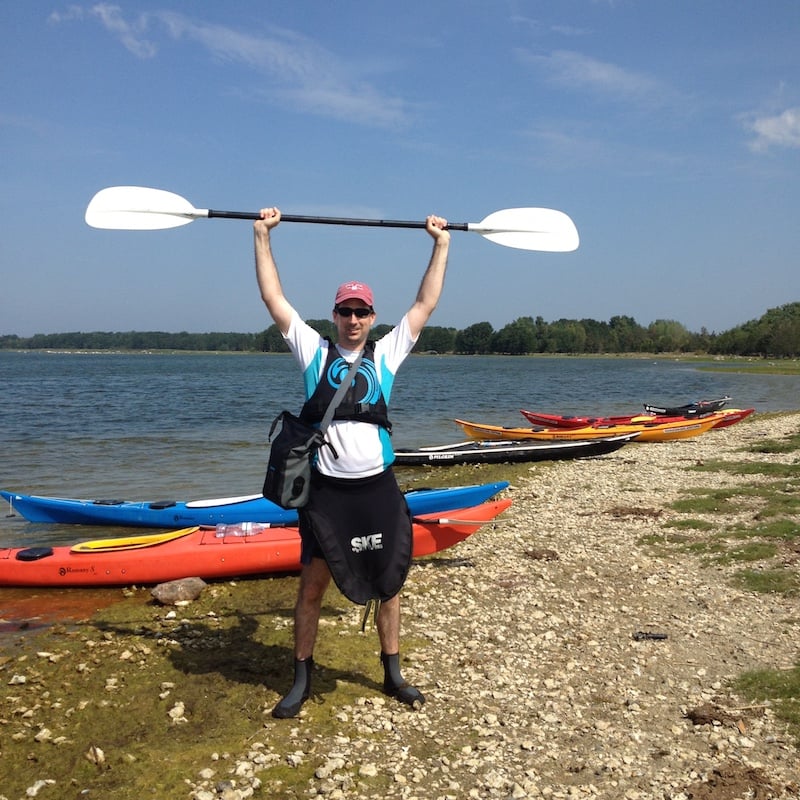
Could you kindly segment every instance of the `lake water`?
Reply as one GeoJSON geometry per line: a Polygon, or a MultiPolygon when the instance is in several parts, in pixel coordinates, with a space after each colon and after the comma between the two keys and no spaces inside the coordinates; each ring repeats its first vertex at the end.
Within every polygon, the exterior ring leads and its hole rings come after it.
{"type": "MultiPolygon", "coordinates": [[[[0,352],[0,488],[25,493],[72,497],[144,500],[220,497],[260,492],[266,461],[269,424],[281,409],[299,410],[302,398],[299,371],[290,355],[183,355],[27,353],[0,352]]],[[[602,359],[439,356],[411,356],[401,370],[390,405],[396,447],[456,442],[465,438],[453,417],[502,425],[526,425],[519,408],[569,414],[628,413],[640,410],[643,402],[672,405],[730,394],[732,407],[756,407],[757,413],[800,408],[800,376],[765,376],[701,371],[696,364],[641,358],[602,359]]],[[[34,525],[8,515],[7,505],[0,514],[0,546],[54,543],[99,536],[98,528],[34,525]]]]}

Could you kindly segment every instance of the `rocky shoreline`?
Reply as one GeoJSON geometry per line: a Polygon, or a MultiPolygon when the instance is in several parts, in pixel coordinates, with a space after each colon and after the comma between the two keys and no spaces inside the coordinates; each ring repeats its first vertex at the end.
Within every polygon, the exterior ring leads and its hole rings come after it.
{"type": "MultiPolygon", "coordinates": [[[[797,431],[800,414],[717,431],[704,437],[661,445],[633,445],[600,460],[558,462],[512,488],[515,503],[500,526],[463,544],[445,570],[438,561],[416,566],[404,594],[404,635],[429,643],[407,653],[406,674],[425,690],[429,701],[421,713],[408,712],[373,694],[332,712],[350,733],[319,740],[302,716],[298,724],[298,750],[289,756],[290,764],[313,760],[318,766],[303,796],[337,798],[377,797],[418,798],[664,798],[795,798],[800,792],[798,750],[767,704],[752,704],[730,692],[728,681],[748,669],[793,667],[798,661],[798,600],[740,591],[729,585],[727,570],[703,567],[693,558],[654,555],[638,543],[648,534],[662,535],[667,505],[689,485],[731,485],[736,480],[724,472],[689,476],[684,467],[712,458],[777,460],[780,456],[742,455],[738,450],[749,443],[797,431]],[[391,775],[389,786],[371,792],[369,777],[391,775]]],[[[197,800],[212,800],[207,787],[196,793],[197,800]]],[[[325,702],[337,704],[335,691],[325,702]]]]}
{"type": "MultiPolygon", "coordinates": [[[[798,600],[737,591],[728,583],[729,569],[702,567],[691,556],[660,556],[638,543],[647,535],[663,536],[668,504],[690,485],[731,485],[736,480],[726,473],[686,474],[684,467],[712,458],[728,457],[747,443],[797,430],[796,417],[767,420],[667,445],[633,445],[595,462],[561,462],[514,489],[515,504],[500,531],[474,538],[460,551],[477,567],[442,583],[422,568],[414,577],[410,597],[416,625],[430,638],[445,630],[440,649],[427,648],[415,656],[424,683],[436,683],[430,715],[438,718],[440,735],[472,731],[479,739],[448,766],[450,775],[459,775],[448,789],[445,780],[434,796],[515,797],[698,798],[798,796],[800,775],[796,749],[767,706],[753,706],[728,692],[727,681],[748,669],[793,667],[798,661],[798,600]],[[699,708],[718,708],[712,724],[695,725],[687,714],[699,708]],[[727,794],[721,785],[727,782],[738,790],[727,794]],[[447,626],[454,612],[460,624],[447,626]]],[[[777,459],[736,453],[735,459],[777,459]]]]}
{"type": "MultiPolygon", "coordinates": [[[[435,558],[415,564],[405,589],[403,610],[404,672],[428,697],[421,712],[410,711],[379,693],[379,665],[350,664],[350,671],[367,670],[376,680],[354,682],[345,664],[333,669],[335,651],[350,641],[370,653],[375,650],[374,631],[359,632],[360,610],[333,597],[333,612],[323,618],[314,695],[295,720],[275,721],[268,714],[284,687],[280,681],[252,680],[248,711],[232,707],[232,692],[242,687],[226,675],[215,702],[242,716],[239,743],[204,741],[185,776],[182,794],[151,794],[200,800],[243,800],[250,797],[310,798],[599,798],[635,800],[786,800],[800,796],[798,748],[769,703],[755,703],[734,694],[729,682],[748,669],[789,669],[798,664],[800,615],[799,598],[751,593],[731,584],[735,566],[705,566],[697,556],[658,545],[672,512],[667,506],[693,486],[734,486],[745,479],[727,472],[688,472],[687,467],[712,459],[797,462],[797,454],[770,455],[743,451],[749,444],[798,432],[800,412],[754,419],[697,438],[666,444],[631,445],[598,459],[536,465],[509,490],[515,503],[498,524],[435,558]]],[[[163,695],[165,717],[181,731],[197,712],[180,694],[197,675],[182,675],[185,687],[158,680],[155,660],[164,652],[183,653],[202,644],[179,622],[190,610],[159,609],[144,636],[142,626],[103,635],[113,658],[152,671],[152,695],[163,695]]],[[[43,723],[23,725],[30,703],[21,684],[30,665],[16,660],[1,664],[6,701],[0,713],[0,734],[34,738],[43,723]]],[[[64,776],[53,776],[41,755],[32,761],[23,796],[64,797],[64,776]]],[[[291,620],[284,614],[263,622],[290,643],[291,620]]],[[[124,798],[134,794],[92,792],[91,783],[77,784],[72,794],[124,798]]],[[[205,600],[208,615],[222,619],[217,588],[205,600]]],[[[288,652],[282,649],[278,674],[284,673],[288,652]]],[[[18,800],[0,785],[0,800],[18,800]]]]}

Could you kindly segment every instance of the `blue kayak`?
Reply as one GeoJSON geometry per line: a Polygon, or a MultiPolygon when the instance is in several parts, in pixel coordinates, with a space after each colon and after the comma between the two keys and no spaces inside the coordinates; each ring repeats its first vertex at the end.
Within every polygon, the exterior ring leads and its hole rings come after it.
{"type": "MultiPolygon", "coordinates": [[[[0,491],[0,496],[9,503],[12,513],[18,513],[30,522],[46,523],[167,528],[255,522],[290,524],[297,523],[297,511],[284,509],[259,495],[188,501],[164,501],[88,500],[37,496],[0,491]]],[[[414,489],[405,494],[411,513],[417,515],[470,507],[483,503],[508,486],[508,481],[455,487],[414,489]]]]}

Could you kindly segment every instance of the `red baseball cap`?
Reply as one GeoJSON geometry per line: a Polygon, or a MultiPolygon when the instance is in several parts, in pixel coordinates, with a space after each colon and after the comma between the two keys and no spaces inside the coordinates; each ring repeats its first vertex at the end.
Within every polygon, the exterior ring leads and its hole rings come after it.
{"type": "Polygon", "coordinates": [[[367,305],[373,307],[373,292],[366,284],[355,281],[351,281],[343,284],[338,288],[335,298],[335,306],[343,301],[349,299],[357,299],[362,301],[367,305]]]}

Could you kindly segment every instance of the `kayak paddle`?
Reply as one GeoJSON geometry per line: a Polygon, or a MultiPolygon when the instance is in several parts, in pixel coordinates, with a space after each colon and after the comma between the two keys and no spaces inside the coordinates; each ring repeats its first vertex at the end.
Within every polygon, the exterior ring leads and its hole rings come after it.
{"type": "MultiPolygon", "coordinates": [[[[94,228],[126,230],[157,230],[183,226],[199,218],[260,219],[260,213],[196,209],[184,198],[170,191],[134,186],[117,186],[100,190],[90,201],[85,214],[85,222],[94,228]]],[[[477,223],[448,223],[447,229],[474,232],[498,244],[519,249],[552,252],[567,252],[576,250],[580,242],[577,229],[568,215],[560,211],[543,208],[513,208],[494,212],[477,223]]],[[[293,215],[281,214],[281,221],[324,224],[402,228],[425,228],[425,222],[293,215]]]]}

